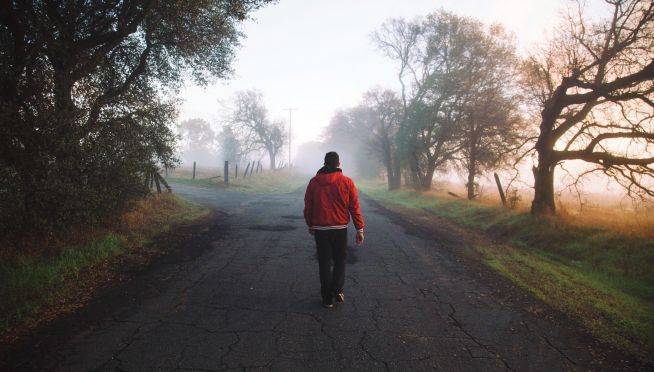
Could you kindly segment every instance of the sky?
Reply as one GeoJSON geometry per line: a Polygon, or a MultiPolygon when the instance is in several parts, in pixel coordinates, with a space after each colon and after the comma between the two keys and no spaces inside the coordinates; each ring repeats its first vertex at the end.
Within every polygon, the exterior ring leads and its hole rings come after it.
{"type": "Polygon", "coordinates": [[[189,84],[181,92],[182,103],[179,121],[194,118],[203,118],[218,127],[229,112],[229,104],[236,91],[255,89],[262,91],[271,119],[282,119],[288,124],[288,108],[296,108],[292,113],[292,153],[295,158],[297,148],[304,142],[320,140],[322,133],[336,110],[351,107],[359,103],[364,92],[376,86],[398,90],[395,63],[381,54],[372,43],[370,36],[387,19],[397,17],[411,19],[441,9],[476,18],[485,23],[500,22],[515,34],[519,52],[526,53],[544,41],[568,0],[349,0],[283,0],[263,8],[253,14],[254,19],[243,23],[242,30],[245,34],[233,65],[234,75],[230,80],[216,82],[203,88],[189,84]]]}

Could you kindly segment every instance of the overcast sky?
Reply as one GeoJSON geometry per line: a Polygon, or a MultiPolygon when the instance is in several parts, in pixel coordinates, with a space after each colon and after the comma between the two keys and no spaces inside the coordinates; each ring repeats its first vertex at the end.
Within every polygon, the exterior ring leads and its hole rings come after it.
{"type": "MultiPolygon", "coordinates": [[[[199,117],[215,124],[220,123],[225,114],[224,104],[228,104],[236,91],[255,88],[263,93],[271,118],[288,121],[288,113],[285,108],[298,108],[292,115],[293,137],[293,152],[301,143],[319,139],[323,129],[329,122],[335,110],[357,105],[365,91],[377,85],[387,88],[398,89],[395,63],[379,53],[371,42],[370,34],[386,20],[393,17],[415,18],[441,8],[462,15],[476,18],[486,23],[499,22],[515,33],[520,52],[524,53],[543,41],[556,21],[556,17],[566,4],[567,0],[433,0],[281,0],[278,4],[267,6],[254,14],[255,20],[244,23],[243,30],[246,35],[234,64],[235,76],[229,81],[218,82],[207,87],[188,86],[180,92],[183,100],[180,120],[199,117]]],[[[597,4],[599,0],[588,1],[597,4]]]]}

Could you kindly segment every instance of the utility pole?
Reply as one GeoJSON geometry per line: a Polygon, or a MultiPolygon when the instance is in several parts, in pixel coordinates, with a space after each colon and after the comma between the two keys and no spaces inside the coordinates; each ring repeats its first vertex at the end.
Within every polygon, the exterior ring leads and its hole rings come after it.
{"type": "Polygon", "coordinates": [[[291,140],[292,128],[291,123],[292,115],[292,111],[297,110],[297,108],[286,108],[286,109],[289,113],[289,136],[288,143],[289,141],[288,148],[288,156],[289,172],[290,174],[291,166],[291,140]]]}

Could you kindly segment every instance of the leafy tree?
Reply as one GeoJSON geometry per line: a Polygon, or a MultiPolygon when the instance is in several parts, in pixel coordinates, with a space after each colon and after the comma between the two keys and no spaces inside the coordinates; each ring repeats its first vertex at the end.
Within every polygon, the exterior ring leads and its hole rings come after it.
{"type": "Polygon", "coordinates": [[[612,177],[627,189],[630,194],[654,196],[654,159],[651,148],[654,143],[653,103],[654,83],[654,3],[650,1],[628,0],[606,0],[607,17],[593,23],[585,17],[583,1],[569,11],[559,29],[558,34],[540,54],[532,56],[525,65],[525,84],[532,99],[540,109],[540,132],[535,147],[539,162],[533,169],[535,180],[535,194],[531,210],[533,214],[539,215],[555,213],[554,188],[554,175],[556,167],[564,161],[579,160],[592,166],[584,174],[597,171],[612,177]]]}
{"type": "Polygon", "coordinates": [[[466,88],[462,93],[466,98],[460,108],[463,112],[459,127],[461,146],[456,158],[467,171],[467,199],[476,199],[476,178],[483,171],[497,168],[515,151],[521,136],[523,122],[518,111],[519,101],[517,85],[514,80],[518,70],[515,67],[518,63],[512,38],[499,24],[486,28],[479,22],[470,21],[465,49],[468,56],[464,68],[456,72],[455,81],[466,88]]]}
{"type": "Polygon", "coordinates": [[[485,36],[479,22],[443,11],[438,11],[423,18],[412,21],[398,19],[387,21],[373,37],[381,51],[399,63],[398,79],[400,83],[403,108],[403,114],[398,136],[415,188],[430,189],[435,171],[446,167],[461,150],[461,126],[466,114],[476,102],[471,98],[476,88],[471,82],[469,68],[474,65],[482,74],[487,67],[483,60],[486,56],[478,46],[485,36]]]}
{"type": "Polygon", "coordinates": [[[245,154],[255,151],[266,151],[270,161],[271,170],[276,168],[276,158],[279,154],[286,139],[286,133],[282,122],[272,122],[268,117],[268,112],[264,104],[262,93],[252,90],[242,91],[237,93],[234,102],[235,107],[230,119],[230,124],[232,129],[237,136],[245,154]]]}
{"type": "Polygon", "coordinates": [[[224,161],[228,161],[234,164],[238,164],[241,162],[243,155],[240,142],[230,126],[229,125],[225,125],[219,135],[221,152],[224,161]]]}
{"type": "Polygon", "coordinates": [[[396,93],[390,90],[373,89],[364,94],[364,105],[368,108],[369,112],[368,120],[365,127],[367,137],[366,141],[371,153],[375,155],[380,159],[386,170],[388,185],[389,190],[399,189],[401,185],[401,177],[402,165],[397,142],[397,134],[401,124],[402,116],[402,102],[396,93]]]}
{"type": "Polygon", "coordinates": [[[342,164],[352,164],[357,175],[367,178],[373,178],[378,176],[378,163],[375,158],[370,156],[371,150],[371,134],[370,130],[375,126],[372,123],[374,119],[373,113],[370,108],[364,105],[359,105],[352,108],[336,111],[324,133],[324,139],[325,147],[330,151],[337,151],[340,155],[342,164]]]}
{"type": "Polygon", "coordinates": [[[438,11],[425,17],[409,21],[397,19],[388,20],[372,37],[381,51],[399,63],[398,79],[401,87],[400,100],[402,109],[396,136],[399,151],[404,154],[404,164],[409,168],[413,186],[419,189],[430,189],[435,171],[446,169],[454,160],[464,165],[468,173],[468,198],[474,198],[475,179],[482,170],[491,168],[498,164],[507,147],[511,144],[516,122],[517,103],[511,80],[514,74],[512,66],[516,61],[513,44],[509,35],[498,25],[486,27],[478,21],[443,11],[438,11]]]}
{"type": "Polygon", "coordinates": [[[0,216],[0,231],[45,230],[50,226],[65,227],[74,222],[93,221],[110,212],[119,212],[129,201],[146,193],[141,172],[160,164],[173,165],[174,136],[169,127],[176,115],[175,100],[167,99],[186,75],[201,83],[216,78],[226,78],[240,35],[236,25],[266,0],[173,2],[142,0],[119,1],[4,1],[0,3],[0,148],[1,200],[12,206],[0,216]]]}
{"type": "Polygon", "coordinates": [[[195,118],[181,122],[178,127],[179,132],[183,145],[182,152],[182,156],[188,161],[217,162],[214,158],[216,142],[216,135],[209,122],[203,119],[195,118]]]}

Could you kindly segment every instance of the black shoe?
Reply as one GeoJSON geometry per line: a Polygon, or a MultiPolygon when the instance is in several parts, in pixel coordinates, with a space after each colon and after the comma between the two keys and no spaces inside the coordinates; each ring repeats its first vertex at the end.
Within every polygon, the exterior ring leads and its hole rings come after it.
{"type": "Polygon", "coordinates": [[[328,308],[333,308],[334,306],[333,300],[330,296],[330,298],[323,298],[322,305],[323,307],[328,308]]]}
{"type": "Polygon", "coordinates": [[[341,303],[343,303],[345,299],[344,293],[342,292],[340,292],[335,294],[335,298],[336,302],[341,303]]]}

